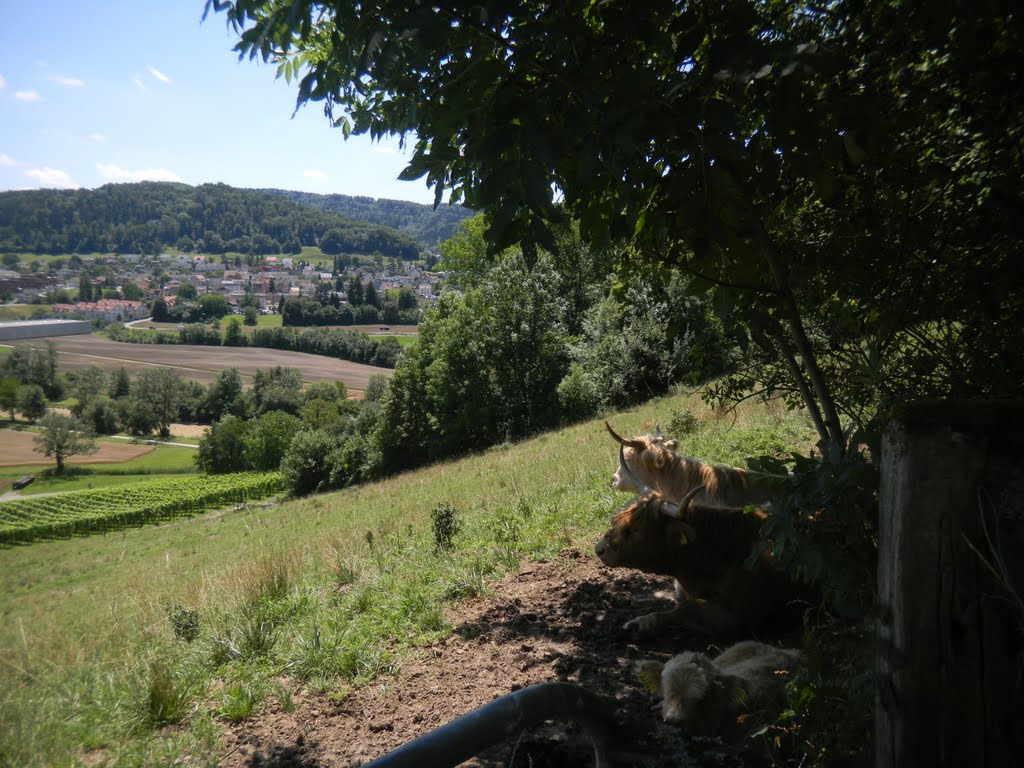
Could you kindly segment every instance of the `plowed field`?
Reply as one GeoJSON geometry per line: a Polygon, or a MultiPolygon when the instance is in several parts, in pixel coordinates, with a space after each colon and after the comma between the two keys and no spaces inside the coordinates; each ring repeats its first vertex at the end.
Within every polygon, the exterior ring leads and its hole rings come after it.
{"type": "MultiPolygon", "coordinates": [[[[45,458],[43,454],[34,452],[34,433],[16,431],[12,429],[2,429],[0,433],[0,466],[15,466],[35,463],[52,465],[54,460],[45,458]]],[[[93,454],[67,457],[67,464],[121,463],[153,451],[156,446],[126,442],[116,443],[101,441],[97,443],[99,450],[93,454]]]]}
{"type": "Polygon", "coordinates": [[[306,383],[341,380],[350,390],[363,391],[371,375],[383,373],[390,376],[392,370],[305,353],[260,348],[216,347],[192,345],[156,345],[115,342],[92,335],[81,335],[17,341],[12,344],[41,347],[51,340],[59,352],[58,362],[60,370],[73,370],[96,364],[111,370],[124,366],[133,376],[147,367],[172,367],[184,377],[207,385],[213,381],[217,373],[225,368],[238,367],[244,379],[250,382],[257,369],[266,369],[276,366],[286,366],[300,369],[306,383]]]}

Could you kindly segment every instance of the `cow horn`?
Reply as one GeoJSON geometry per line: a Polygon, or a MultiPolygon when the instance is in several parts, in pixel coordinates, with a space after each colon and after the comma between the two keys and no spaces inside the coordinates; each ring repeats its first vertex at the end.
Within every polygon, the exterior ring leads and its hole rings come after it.
{"type": "Polygon", "coordinates": [[[619,457],[619,475],[621,479],[627,481],[637,489],[638,495],[643,495],[652,491],[650,487],[643,483],[633,474],[625,460],[624,451],[624,446],[620,444],[619,457]]]}
{"type": "Polygon", "coordinates": [[[646,448],[646,443],[641,440],[627,440],[616,433],[606,420],[605,425],[607,430],[610,434],[621,446],[625,446],[633,448],[635,450],[642,450],[646,448]]]}
{"type": "Polygon", "coordinates": [[[692,500],[697,494],[703,490],[705,486],[701,484],[690,490],[686,495],[678,504],[674,504],[667,502],[662,505],[662,513],[667,516],[676,519],[680,519],[686,512],[692,500]]]}
{"type": "Polygon", "coordinates": [[[665,436],[662,431],[660,427],[660,423],[656,425],[656,437],[663,439],[664,439],[665,436]]]}

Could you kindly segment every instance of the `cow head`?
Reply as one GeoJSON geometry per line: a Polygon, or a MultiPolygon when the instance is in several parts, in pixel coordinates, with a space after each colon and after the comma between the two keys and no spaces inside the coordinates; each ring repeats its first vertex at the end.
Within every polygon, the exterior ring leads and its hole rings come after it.
{"type": "Polygon", "coordinates": [[[704,486],[698,486],[690,491],[679,504],[672,503],[656,492],[649,491],[615,513],[611,527],[595,546],[595,552],[605,565],[612,567],[629,567],[655,573],[665,573],[680,546],[685,546],[696,539],[696,530],[682,519],[694,496],[702,490],[704,486]]]}
{"type": "Polygon", "coordinates": [[[711,659],[701,652],[685,652],[674,657],[666,663],[651,661],[639,662],[637,668],[644,685],[662,699],[661,707],[663,721],[688,726],[700,720],[701,706],[709,692],[715,675],[715,670],[711,659]]]}
{"type": "Polygon", "coordinates": [[[659,428],[655,436],[643,436],[630,440],[622,437],[616,433],[609,423],[605,422],[606,430],[620,444],[619,457],[619,466],[612,479],[612,486],[615,490],[643,494],[658,486],[657,479],[658,475],[673,457],[678,445],[678,441],[665,439],[659,428]]]}

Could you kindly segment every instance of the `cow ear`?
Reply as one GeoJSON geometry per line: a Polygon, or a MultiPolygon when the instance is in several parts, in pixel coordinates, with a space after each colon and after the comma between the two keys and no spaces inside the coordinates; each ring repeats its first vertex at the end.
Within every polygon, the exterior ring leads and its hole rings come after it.
{"type": "Polygon", "coordinates": [[[681,501],[677,504],[665,501],[661,505],[661,513],[669,517],[677,519],[681,519],[686,512],[693,498],[704,489],[704,485],[702,484],[691,489],[681,501]]]}
{"type": "Polygon", "coordinates": [[[670,439],[664,443],[664,447],[670,451],[675,452],[678,450],[679,445],[679,441],[676,439],[670,439]]]}
{"type": "Polygon", "coordinates": [[[682,529],[679,542],[681,546],[685,546],[694,543],[697,537],[696,530],[687,523],[680,521],[680,525],[682,529]]]}
{"type": "Polygon", "coordinates": [[[636,663],[636,669],[644,688],[650,691],[660,697],[663,696],[662,679],[663,663],[651,660],[636,663]]]}

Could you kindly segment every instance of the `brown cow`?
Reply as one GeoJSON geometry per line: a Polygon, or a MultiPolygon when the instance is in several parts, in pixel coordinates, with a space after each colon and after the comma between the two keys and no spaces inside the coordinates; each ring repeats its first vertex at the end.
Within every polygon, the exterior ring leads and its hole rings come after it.
{"type": "Polygon", "coordinates": [[[696,459],[677,454],[678,440],[666,440],[660,435],[652,436],[646,435],[630,440],[620,437],[606,421],[606,429],[619,444],[619,466],[612,480],[613,489],[641,494],[656,490],[671,501],[678,502],[694,488],[701,486],[702,490],[695,499],[700,503],[726,507],[734,507],[766,503],[771,500],[784,477],[732,467],[707,464],[696,459]]]}
{"type": "Polygon", "coordinates": [[[786,706],[785,684],[791,674],[801,663],[802,654],[796,650],[778,648],[755,641],[743,641],[730,647],[713,659],[700,652],[686,652],[675,656],[665,664],[655,661],[639,662],[637,668],[646,685],[662,698],[661,708],[664,721],[681,724],[690,736],[719,737],[730,743],[740,741],[758,728],[774,721],[786,706]]]}
{"type": "Polygon", "coordinates": [[[760,510],[712,507],[691,501],[701,491],[699,487],[694,489],[677,505],[655,491],[642,495],[616,513],[612,525],[595,547],[596,554],[607,566],[634,568],[648,573],[673,576],[677,582],[677,606],[670,610],[641,616],[626,623],[625,629],[651,634],[673,623],[679,623],[719,638],[737,637],[778,618],[788,617],[801,600],[812,596],[814,592],[796,583],[786,574],[771,567],[767,553],[760,556],[756,572],[744,566],[759,535],[765,513],[760,510]]]}

